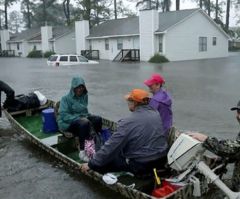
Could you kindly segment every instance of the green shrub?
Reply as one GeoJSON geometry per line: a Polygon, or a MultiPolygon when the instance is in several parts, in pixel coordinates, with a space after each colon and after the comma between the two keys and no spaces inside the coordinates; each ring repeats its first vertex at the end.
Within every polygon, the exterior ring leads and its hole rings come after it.
{"type": "Polygon", "coordinates": [[[33,50],[30,52],[29,53],[27,56],[29,58],[41,58],[42,56],[42,52],[39,50],[33,50]]]}
{"type": "Polygon", "coordinates": [[[157,53],[158,54],[156,54],[148,60],[150,61],[148,62],[155,63],[160,63],[169,62],[169,60],[164,56],[157,53]]]}
{"type": "Polygon", "coordinates": [[[56,54],[55,52],[51,51],[46,51],[44,54],[44,55],[45,58],[49,58],[51,55],[56,54]]]}
{"type": "Polygon", "coordinates": [[[233,46],[229,46],[229,51],[240,51],[240,47],[233,46]]]}

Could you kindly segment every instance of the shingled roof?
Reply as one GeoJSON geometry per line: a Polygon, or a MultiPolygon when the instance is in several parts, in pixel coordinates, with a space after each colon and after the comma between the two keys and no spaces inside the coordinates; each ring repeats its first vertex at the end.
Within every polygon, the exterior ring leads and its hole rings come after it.
{"type": "Polygon", "coordinates": [[[139,21],[138,17],[128,17],[130,18],[125,18],[113,20],[110,20],[106,21],[99,25],[92,28],[91,28],[89,37],[100,37],[107,36],[120,35],[139,34],[139,21]]]}
{"type": "Polygon", "coordinates": [[[155,32],[163,32],[172,26],[183,20],[199,9],[187,9],[189,10],[184,10],[174,11],[159,13],[159,27],[157,31],[155,32]]]}
{"type": "MultiPolygon", "coordinates": [[[[10,38],[9,42],[18,42],[23,40],[30,41],[41,41],[41,29],[39,28],[33,28],[25,30],[20,33],[13,34],[10,38]]],[[[53,37],[49,40],[55,39],[72,32],[74,31],[74,29],[69,27],[63,26],[55,26],[57,27],[53,27],[52,31],[53,37]]]]}
{"type": "MultiPolygon", "coordinates": [[[[109,20],[97,26],[92,28],[88,37],[86,38],[103,37],[109,37],[127,35],[139,35],[139,17],[128,17],[130,18],[125,18],[113,20],[109,20]]],[[[157,31],[155,32],[162,32],[181,21],[199,9],[187,9],[189,10],[184,10],[174,11],[159,13],[159,27],[157,31]]]]}
{"type": "Polygon", "coordinates": [[[30,28],[32,29],[28,29],[23,31],[22,32],[13,34],[10,38],[10,41],[19,41],[31,39],[33,37],[39,36],[37,35],[40,34],[41,30],[40,32],[40,28],[30,28]]]}

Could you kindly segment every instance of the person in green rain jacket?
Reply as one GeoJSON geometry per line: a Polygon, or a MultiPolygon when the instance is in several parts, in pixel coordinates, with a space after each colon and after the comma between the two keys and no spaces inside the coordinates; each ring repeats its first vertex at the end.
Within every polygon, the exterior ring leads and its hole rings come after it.
{"type": "Polygon", "coordinates": [[[88,111],[88,92],[83,78],[79,77],[72,77],[71,87],[69,92],[67,95],[63,96],[60,102],[59,113],[57,121],[58,121],[58,126],[61,132],[71,132],[74,136],[79,138],[79,148],[80,152],[79,155],[80,159],[84,161],[89,161],[84,151],[84,143],[86,139],[90,139],[90,135],[91,125],[92,124],[96,132],[100,132],[102,127],[102,119],[98,116],[90,115],[88,111]]]}

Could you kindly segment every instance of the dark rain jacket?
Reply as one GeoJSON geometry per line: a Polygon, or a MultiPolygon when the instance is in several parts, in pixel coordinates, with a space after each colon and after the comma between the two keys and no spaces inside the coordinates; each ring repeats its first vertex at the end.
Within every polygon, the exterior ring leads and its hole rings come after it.
{"type": "MultiPolygon", "coordinates": [[[[15,93],[13,89],[7,84],[4,82],[0,80],[0,107],[1,105],[1,92],[4,92],[6,95],[6,99],[3,105],[4,108],[6,108],[13,103],[14,103],[14,97],[15,93]]],[[[1,115],[1,110],[0,112],[0,117],[1,115]]]]}
{"type": "Polygon", "coordinates": [[[61,101],[60,102],[59,113],[57,121],[58,121],[58,126],[61,131],[65,131],[70,125],[73,121],[79,118],[86,117],[89,115],[87,105],[88,107],[88,96],[87,91],[84,93],[79,97],[77,97],[74,93],[74,88],[78,87],[80,85],[85,85],[83,78],[79,77],[74,77],[72,80],[70,91],[66,96],[62,97],[61,101]]]}
{"type": "Polygon", "coordinates": [[[217,140],[216,138],[212,137],[208,137],[204,143],[203,144],[204,147],[216,154],[222,157],[227,157],[231,159],[231,161],[234,161],[235,163],[234,171],[233,172],[232,183],[233,187],[232,188],[236,191],[240,191],[240,132],[235,140],[217,140]]]}
{"type": "Polygon", "coordinates": [[[101,167],[109,163],[116,157],[120,154],[122,154],[124,158],[135,161],[144,163],[166,156],[168,147],[166,138],[163,131],[161,122],[159,122],[159,113],[148,105],[143,105],[145,106],[140,106],[128,117],[119,121],[118,124],[117,130],[110,138],[93,157],[88,164],[90,168],[94,170],[95,167],[101,167]]]}

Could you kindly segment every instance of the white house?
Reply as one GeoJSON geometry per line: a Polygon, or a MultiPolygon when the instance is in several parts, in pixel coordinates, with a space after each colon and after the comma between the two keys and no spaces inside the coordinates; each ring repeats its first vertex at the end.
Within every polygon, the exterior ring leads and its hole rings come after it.
{"type": "Polygon", "coordinates": [[[67,53],[76,53],[75,40],[75,33],[73,29],[66,27],[57,27],[45,26],[40,28],[32,28],[16,34],[9,36],[9,33],[6,29],[1,31],[1,38],[2,50],[15,50],[15,54],[21,56],[26,57],[30,51],[35,50],[40,50],[43,52],[49,51],[53,51],[60,54],[67,53]]]}
{"type": "Polygon", "coordinates": [[[155,53],[159,53],[165,56],[171,61],[201,59],[223,57],[228,56],[228,43],[229,37],[205,12],[200,9],[183,10],[160,13],[155,10],[144,10],[140,11],[139,16],[106,21],[95,27],[89,28],[89,21],[84,20],[75,22],[75,30],[68,27],[55,27],[45,26],[40,28],[30,29],[18,34],[10,36],[7,30],[1,30],[1,41],[3,50],[15,50],[17,55],[27,56],[28,53],[33,50],[52,51],[61,54],[75,53],[80,54],[82,50],[98,50],[100,59],[112,60],[120,53],[122,49],[138,49],[140,52],[140,60],[144,61],[148,61],[155,53]]]}
{"type": "Polygon", "coordinates": [[[156,53],[164,54],[170,61],[187,60],[211,58],[224,57],[228,56],[228,43],[229,37],[205,12],[200,9],[190,9],[188,10],[184,10],[159,13],[155,10],[146,10],[140,11],[139,17],[133,17],[106,21],[99,25],[89,30],[88,21],[79,21],[75,24],[77,53],[80,54],[80,51],[88,49],[99,50],[100,58],[112,60],[118,54],[121,49],[140,49],[140,58],[142,61],[146,61],[156,53]]]}

